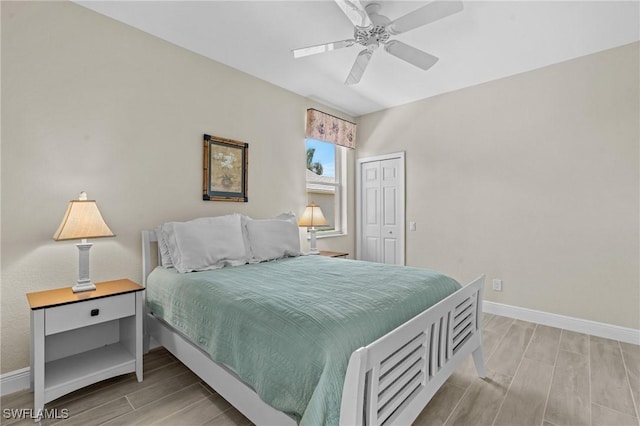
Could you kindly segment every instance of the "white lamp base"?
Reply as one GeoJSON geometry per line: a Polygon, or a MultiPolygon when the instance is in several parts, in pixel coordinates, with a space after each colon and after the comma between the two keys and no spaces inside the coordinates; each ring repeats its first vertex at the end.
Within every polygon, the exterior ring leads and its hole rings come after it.
{"type": "Polygon", "coordinates": [[[312,255],[317,255],[320,253],[316,245],[316,229],[312,226],[310,230],[309,229],[310,235],[310,247],[309,254],[312,255]]]}
{"type": "Polygon", "coordinates": [[[77,281],[77,284],[72,287],[73,292],[91,291],[96,289],[95,284],[91,281],[89,273],[89,251],[93,244],[87,242],[84,239],[83,242],[76,244],[76,245],[79,250],[79,277],[77,281]]]}
{"type": "Polygon", "coordinates": [[[80,292],[96,290],[96,285],[92,282],[90,281],[86,283],[81,283],[79,282],[71,288],[74,293],[80,292]]]}

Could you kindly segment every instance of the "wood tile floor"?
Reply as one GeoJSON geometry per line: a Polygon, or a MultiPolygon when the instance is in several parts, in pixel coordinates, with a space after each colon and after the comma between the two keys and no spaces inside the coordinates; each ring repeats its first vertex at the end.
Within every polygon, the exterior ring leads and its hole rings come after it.
{"type": "MultiPolygon", "coordinates": [[[[599,425],[614,426],[639,425],[638,412],[640,401],[640,346],[623,343],[493,315],[485,314],[483,333],[487,375],[484,380],[478,379],[471,358],[461,366],[443,386],[416,420],[415,425],[455,425],[560,426],[599,425]]],[[[138,383],[132,374],[108,380],[80,390],[47,404],[46,409],[61,416],[68,410],[68,418],[43,420],[40,425],[217,425],[243,426],[252,424],[164,349],[155,349],[144,357],[144,382],[138,383]]],[[[32,419],[5,418],[6,410],[32,408],[32,395],[28,390],[1,397],[2,412],[1,425],[35,425],[32,419]]]]}

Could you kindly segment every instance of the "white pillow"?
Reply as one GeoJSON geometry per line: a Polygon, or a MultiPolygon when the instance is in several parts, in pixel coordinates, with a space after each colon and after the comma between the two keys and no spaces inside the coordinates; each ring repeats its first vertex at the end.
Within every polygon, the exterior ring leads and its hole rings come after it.
{"type": "Polygon", "coordinates": [[[163,233],[162,232],[162,226],[155,228],[159,250],[160,256],[159,262],[162,267],[167,268],[172,268],[173,264],[169,250],[163,233]]]}
{"type": "Polygon", "coordinates": [[[272,219],[257,220],[249,219],[246,222],[247,233],[251,247],[252,257],[249,263],[254,263],[286,257],[292,257],[301,255],[300,246],[300,236],[296,218],[293,213],[284,213],[272,219]]]}
{"type": "Polygon", "coordinates": [[[252,254],[250,242],[248,237],[247,224],[248,221],[252,220],[251,218],[245,215],[241,215],[241,226],[243,241],[245,248],[246,258],[248,262],[252,259],[252,254]]]}
{"type": "Polygon", "coordinates": [[[221,268],[227,265],[235,266],[247,263],[246,249],[243,241],[240,215],[235,214],[226,216],[201,218],[186,222],[173,222],[165,223],[162,227],[162,233],[165,239],[174,267],[180,272],[200,271],[221,268]]]}

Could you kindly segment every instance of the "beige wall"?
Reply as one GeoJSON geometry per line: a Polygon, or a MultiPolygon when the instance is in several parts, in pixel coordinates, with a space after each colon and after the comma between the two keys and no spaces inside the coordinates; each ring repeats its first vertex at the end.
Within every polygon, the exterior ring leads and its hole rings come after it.
{"type": "Polygon", "coordinates": [[[417,222],[416,232],[407,232],[407,264],[441,270],[465,282],[484,272],[488,279],[502,278],[505,291],[494,293],[488,283],[485,294],[486,300],[627,327],[640,329],[639,224],[639,144],[640,138],[639,43],[635,43],[556,65],[358,118],[358,157],[401,151],[406,151],[406,219],[417,222]]]}
{"type": "MultiPolygon", "coordinates": [[[[52,242],[52,237],[70,200],[83,190],[96,199],[116,238],[94,240],[91,258],[92,278],[97,281],[124,277],[141,280],[140,231],[168,221],[238,212],[257,217],[267,217],[290,210],[300,215],[306,202],[304,125],[306,107],[316,107],[353,121],[350,117],[131,28],[69,2],[8,2],[2,1],[2,179],[1,372],[12,371],[29,365],[29,310],[24,293],[71,285],[77,277],[77,250],[72,242],[52,242]],[[207,133],[250,143],[248,203],[204,202],[201,197],[202,134],[207,133]]],[[[319,248],[352,251],[353,235],[317,241],[319,248]]],[[[349,152],[349,162],[353,165],[354,153],[349,152]]],[[[349,173],[349,186],[353,181],[353,172],[349,173]]]]}

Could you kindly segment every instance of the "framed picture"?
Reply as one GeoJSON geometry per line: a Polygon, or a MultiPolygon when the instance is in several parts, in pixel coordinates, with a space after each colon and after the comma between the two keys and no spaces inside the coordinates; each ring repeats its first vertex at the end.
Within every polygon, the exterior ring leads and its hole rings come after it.
{"type": "Polygon", "coordinates": [[[203,146],[203,200],[212,201],[225,201],[248,202],[247,191],[248,155],[248,144],[241,142],[212,136],[205,134],[203,146]]]}

